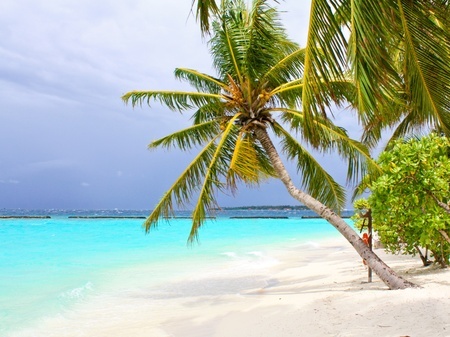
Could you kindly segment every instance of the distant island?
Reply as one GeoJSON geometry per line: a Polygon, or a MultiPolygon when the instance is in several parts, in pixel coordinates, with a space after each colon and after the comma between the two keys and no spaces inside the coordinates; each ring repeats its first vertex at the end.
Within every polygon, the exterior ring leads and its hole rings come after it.
{"type": "MultiPolygon", "coordinates": [[[[262,206],[246,206],[230,207],[226,207],[216,208],[215,211],[275,211],[312,211],[307,207],[303,205],[294,205],[296,206],[288,205],[280,205],[276,206],[272,205],[266,205],[262,206]]],[[[238,218],[242,219],[245,218],[249,219],[250,218],[287,218],[289,217],[271,216],[259,216],[255,217],[251,216],[233,216],[234,219],[238,218]]],[[[305,219],[309,219],[322,218],[314,213],[314,215],[302,215],[301,218],[305,219]]],[[[345,214],[341,214],[341,218],[351,218],[351,215],[345,214]]],[[[349,212],[351,210],[344,210],[349,212]]]]}
{"type": "Polygon", "coordinates": [[[279,205],[277,206],[268,205],[264,206],[249,206],[229,207],[224,207],[214,209],[216,210],[309,210],[309,208],[303,205],[298,205],[294,206],[290,205],[279,205]]]}

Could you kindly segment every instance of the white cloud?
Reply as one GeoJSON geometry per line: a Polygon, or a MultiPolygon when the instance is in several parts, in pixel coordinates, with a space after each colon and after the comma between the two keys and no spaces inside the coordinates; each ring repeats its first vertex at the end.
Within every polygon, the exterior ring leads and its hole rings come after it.
{"type": "Polygon", "coordinates": [[[32,171],[50,170],[55,169],[63,169],[73,167],[77,165],[74,161],[65,159],[52,159],[54,160],[40,161],[31,163],[26,166],[26,168],[32,171]]]}
{"type": "Polygon", "coordinates": [[[9,179],[7,180],[0,180],[0,184],[18,184],[21,182],[18,180],[13,179],[9,179]]]}

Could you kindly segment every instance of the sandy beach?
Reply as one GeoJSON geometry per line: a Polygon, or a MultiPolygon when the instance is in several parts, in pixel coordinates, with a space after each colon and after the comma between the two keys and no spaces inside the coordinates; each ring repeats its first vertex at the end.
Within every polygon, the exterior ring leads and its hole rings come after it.
{"type": "Polygon", "coordinates": [[[382,249],[375,250],[392,267],[406,278],[420,285],[420,289],[391,291],[374,275],[372,283],[367,283],[367,270],[358,256],[345,240],[334,239],[288,250],[270,251],[270,259],[250,265],[230,263],[224,267],[167,284],[161,297],[146,287],[125,289],[113,296],[100,296],[63,315],[49,318],[39,327],[31,331],[23,331],[13,336],[72,336],[201,337],[251,337],[320,336],[390,336],[395,337],[450,336],[450,271],[432,267],[422,268],[420,258],[386,255],[382,249]]]}
{"type": "Polygon", "coordinates": [[[419,289],[410,289],[398,291],[389,291],[375,274],[372,283],[367,283],[367,272],[357,255],[345,241],[328,242],[321,248],[308,250],[306,255],[301,254],[280,257],[280,264],[270,268],[266,287],[220,296],[207,296],[196,301],[185,301],[185,314],[177,319],[166,321],[162,326],[168,336],[215,336],[219,337],[234,336],[374,336],[450,336],[450,271],[437,268],[423,268],[418,258],[388,255],[382,250],[376,250],[394,269],[423,288],[419,289]]]}

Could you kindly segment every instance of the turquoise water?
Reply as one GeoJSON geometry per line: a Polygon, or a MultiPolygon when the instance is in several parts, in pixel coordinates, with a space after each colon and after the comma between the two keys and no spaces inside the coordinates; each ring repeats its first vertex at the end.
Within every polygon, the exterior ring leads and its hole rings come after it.
{"type": "MultiPolygon", "coordinates": [[[[0,219],[0,336],[14,336],[16,331],[31,328],[44,319],[61,314],[72,308],[78,303],[87,301],[96,296],[125,288],[130,289],[145,287],[154,291],[162,284],[195,273],[199,273],[232,261],[255,262],[268,257],[266,252],[272,248],[294,247],[317,239],[340,236],[333,227],[321,219],[301,219],[298,214],[287,213],[288,219],[231,219],[229,214],[220,214],[215,220],[208,220],[200,232],[200,241],[192,245],[186,244],[191,224],[189,219],[173,219],[168,223],[162,222],[158,229],[146,235],[142,228],[143,219],[72,219],[63,214],[55,212],[50,219],[0,219]]],[[[244,213],[254,217],[255,213],[244,213]]]]}

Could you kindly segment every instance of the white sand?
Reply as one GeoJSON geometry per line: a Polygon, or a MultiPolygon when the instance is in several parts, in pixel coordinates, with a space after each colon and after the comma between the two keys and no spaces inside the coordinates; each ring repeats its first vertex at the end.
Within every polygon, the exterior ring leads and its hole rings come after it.
{"type": "Polygon", "coordinates": [[[185,336],[246,337],[259,336],[270,337],[299,336],[407,336],[415,337],[428,336],[450,336],[450,271],[437,268],[422,268],[420,258],[386,255],[382,249],[376,251],[387,263],[406,278],[422,286],[422,289],[413,289],[390,291],[374,274],[372,283],[367,283],[367,273],[356,252],[344,241],[327,242],[326,247],[308,251],[306,257],[300,250],[297,257],[291,255],[282,257],[280,264],[266,271],[271,275],[267,287],[224,296],[208,297],[184,302],[184,308],[190,308],[178,317],[164,322],[161,327],[171,336],[185,336]],[[309,256],[311,262],[304,265],[309,256]]]}
{"type": "Polygon", "coordinates": [[[374,274],[372,283],[367,283],[367,271],[353,248],[344,239],[322,242],[320,247],[302,247],[289,251],[269,252],[274,259],[250,265],[230,264],[225,268],[170,284],[164,289],[173,296],[154,297],[149,289],[127,289],[114,298],[98,298],[87,306],[59,317],[50,318],[38,329],[21,333],[14,336],[67,336],[194,337],[228,337],[343,336],[399,336],[423,337],[450,336],[450,271],[432,267],[422,268],[420,258],[388,255],[381,250],[375,250],[391,267],[409,280],[419,284],[423,288],[391,291],[374,274]]]}

